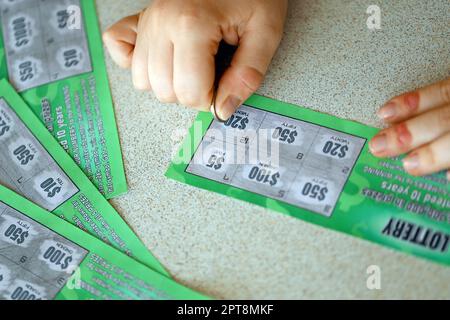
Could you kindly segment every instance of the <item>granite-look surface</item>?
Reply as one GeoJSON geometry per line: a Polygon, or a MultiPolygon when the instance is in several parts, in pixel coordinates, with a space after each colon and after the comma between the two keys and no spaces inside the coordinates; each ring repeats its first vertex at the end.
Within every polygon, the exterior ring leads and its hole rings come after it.
{"type": "MultiPolygon", "coordinates": [[[[130,193],[111,202],[154,254],[178,281],[216,298],[288,298],[450,298],[450,269],[370,243],[242,202],[175,182],[164,178],[176,141],[172,139],[174,130],[189,127],[197,113],[178,106],[160,104],[150,93],[139,93],[133,89],[129,72],[118,69],[107,55],[108,70],[115,104],[130,193]],[[371,291],[366,288],[366,268],[377,264],[381,269],[382,289],[371,291]]],[[[450,76],[450,1],[376,1],[382,12],[382,29],[374,32],[366,29],[367,9],[375,1],[291,0],[284,40],[274,60],[260,94],[368,124],[381,126],[375,115],[377,108],[391,96],[450,76]]],[[[149,1],[97,0],[102,29],[121,17],[141,10],[149,1]]]]}

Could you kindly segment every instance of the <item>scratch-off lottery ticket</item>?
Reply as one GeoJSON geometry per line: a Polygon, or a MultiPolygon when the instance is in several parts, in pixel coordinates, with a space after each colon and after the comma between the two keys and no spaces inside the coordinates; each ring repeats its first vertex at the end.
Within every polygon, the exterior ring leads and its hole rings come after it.
{"type": "Polygon", "coordinates": [[[350,234],[445,264],[450,265],[450,186],[443,173],[427,177],[411,177],[403,170],[401,159],[378,159],[370,154],[367,142],[379,131],[371,127],[258,96],[253,96],[225,123],[215,121],[210,114],[200,114],[168,171],[167,176],[179,181],[259,205],[323,226],[350,234]]]}
{"type": "Polygon", "coordinates": [[[0,85],[0,183],[22,195],[41,207],[52,212],[143,263],[166,275],[168,274],[117,213],[55,140],[6,80],[1,80],[0,85]]]}
{"type": "Polygon", "coordinates": [[[109,199],[126,191],[126,183],[120,147],[103,55],[101,39],[93,0],[0,0],[0,25],[1,29],[0,50],[0,76],[8,79],[47,128],[101,192],[109,199]]]}
{"type": "Polygon", "coordinates": [[[150,299],[154,300],[167,299],[207,299],[206,297],[176,283],[162,275],[148,268],[84,232],[40,208],[0,185],[0,300],[14,300],[87,299],[150,299]]]}

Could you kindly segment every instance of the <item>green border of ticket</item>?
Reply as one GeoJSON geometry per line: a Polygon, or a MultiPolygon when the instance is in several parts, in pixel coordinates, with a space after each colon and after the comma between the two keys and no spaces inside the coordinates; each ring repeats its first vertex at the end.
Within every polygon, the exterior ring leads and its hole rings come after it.
{"type": "Polygon", "coordinates": [[[104,228],[102,222],[96,221],[92,211],[89,215],[96,227],[102,234],[100,235],[95,232],[93,227],[87,221],[84,225],[86,231],[110,244],[123,252],[125,252],[140,262],[169,277],[169,275],[154,256],[153,256],[125,222],[85,175],[72,159],[57,142],[40,121],[6,80],[0,80],[0,97],[3,97],[12,109],[57,163],[70,178],[80,191],[52,212],[74,224],[74,216],[81,221],[85,221],[85,219],[74,207],[74,203],[82,195],[86,197],[93,207],[93,210],[101,215],[102,219],[109,225],[110,229],[104,228]],[[119,244],[116,237],[118,237],[122,240],[119,244]]]}
{"type": "Polygon", "coordinates": [[[107,298],[121,301],[124,295],[130,299],[138,299],[203,300],[209,298],[177,283],[132,259],[72,225],[62,220],[37,206],[4,187],[0,186],[0,200],[10,207],[50,229],[88,251],[87,255],[74,273],[54,299],[56,300],[101,299],[107,298]],[[103,267],[100,274],[90,265],[95,265],[98,256],[113,268],[103,267]],[[101,274],[111,274],[118,281],[113,281],[101,274]],[[94,288],[98,294],[94,294],[86,288],[94,288]],[[128,288],[119,284],[119,281],[127,284],[128,288]],[[116,267],[120,270],[121,274],[115,272],[116,267]],[[134,279],[133,283],[129,282],[130,276],[134,279]],[[142,294],[136,294],[139,290],[142,294]],[[109,287],[115,289],[110,291],[109,287]],[[139,283],[143,282],[145,286],[139,283]]]}
{"type": "MultiPolygon", "coordinates": [[[[425,215],[411,213],[402,206],[413,204],[411,200],[401,195],[394,194],[395,203],[384,203],[362,196],[361,191],[365,188],[382,191],[380,187],[386,179],[378,176],[369,176],[364,170],[369,167],[383,170],[380,160],[371,155],[366,143],[343,190],[333,213],[331,217],[326,217],[281,201],[273,199],[238,188],[201,177],[187,173],[186,170],[189,164],[172,162],[165,176],[184,183],[255,204],[312,223],[349,234],[405,252],[441,263],[450,266],[450,253],[448,249],[448,242],[445,252],[418,244],[418,238],[412,239],[412,234],[405,240],[393,236],[399,234],[392,232],[396,226],[403,227],[401,235],[405,234],[407,228],[413,229],[424,237],[428,236],[428,244],[435,235],[439,236],[444,248],[445,243],[443,239],[448,239],[450,232],[450,212],[444,210],[440,221],[434,220],[425,215]]],[[[277,101],[261,96],[255,95],[248,100],[245,105],[315,124],[363,138],[368,141],[377,133],[378,129],[348,120],[339,119],[333,116],[317,112],[301,107],[277,101]]],[[[195,121],[202,126],[192,126],[177,155],[176,159],[191,159],[197,149],[213,120],[212,114],[207,113],[200,113],[195,121]]],[[[450,184],[443,185],[431,179],[410,177],[404,172],[396,172],[398,178],[413,184],[418,182],[446,190],[447,198],[450,193],[450,184]]],[[[394,165],[401,167],[400,159],[387,159],[394,165]]],[[[427,208],[438,210],[436,205],[428,204],[427,208]]],[[[437,196],[432,191],[430,195],[437,196]]]]}

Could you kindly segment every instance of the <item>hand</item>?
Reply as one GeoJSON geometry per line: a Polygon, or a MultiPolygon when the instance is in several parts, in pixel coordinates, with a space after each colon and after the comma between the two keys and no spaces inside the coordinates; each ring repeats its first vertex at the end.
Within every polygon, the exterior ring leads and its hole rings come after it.
{"type": "MultiPolygon", "coordinates": [[[[450,85],[450,79],[443,81],[421,89],[395,97],[379,110],[379,116],[392,126],[382,131],[370,142],[370,150],[375,156],[384,157],[391,157],[409,153],[404,160],[405,171],[416,176],[426,175],[450,169],[450,85]]],[[[450,181],[450,170],[447,173],[447,177],[450,181]]]]}
{"type": "Polygon", "coordinates": [[[201,110],[210,110],[213,95],[215,75],[215,57],[219,44],[223,40],[229,44],[239,46],[229,69],[225,71],[220,81],[216,99],[217,115],[223,120],[228,119],[243,102],[258,89],[281,40],[287,8],[287,0],[217,0],[213,1],[185,0],[154,0],[150,6],[139,15],[128,17],[113,25],[104,35],[104,41],[114,61],[120,66],[131,69],[134,86],[141,90],[152,90],[159,100],[166,103],[178,103],[201,110]]]}

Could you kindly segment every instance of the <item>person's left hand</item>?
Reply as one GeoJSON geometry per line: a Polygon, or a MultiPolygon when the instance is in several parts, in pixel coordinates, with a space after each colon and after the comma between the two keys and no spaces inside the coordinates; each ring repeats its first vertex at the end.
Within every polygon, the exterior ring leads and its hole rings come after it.
{"type": "Polygon", "coordinates": [[[378,115],[385,121],[390,124],[389,128],[382,131],[370,141],[370,150],[376,157],[394,157],[402,154],[409,153],[403,161],[406,171],[412,175],[417,176],[427,175],[448,169],[447,177],[450,181],[450,78],[443,81],[418,90],[401,95],[392,99],[378,111],[378,115]]]}

